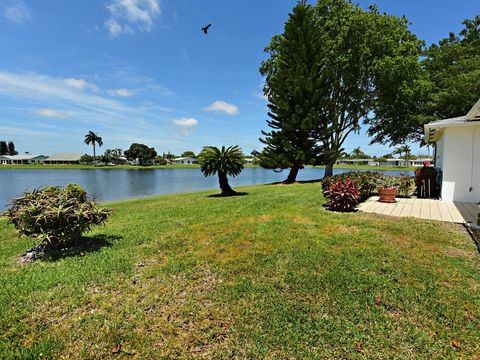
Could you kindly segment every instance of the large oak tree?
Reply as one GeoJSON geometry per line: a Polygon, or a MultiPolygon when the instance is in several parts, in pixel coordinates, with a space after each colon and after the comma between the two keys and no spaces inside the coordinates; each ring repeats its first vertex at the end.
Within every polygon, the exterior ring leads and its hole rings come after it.
{"type": "Polygon", "coordinates": [[[396,145],[403,143],[408,140],[421,141],[424,133],[423,125],[431,121],[465,115],[480,97],[480,15],[473,19],[463,21],[464,27],[457,36],[453,32],[437,44],[433,44],[425,50],[420,61],[421,71],[414,86],[404,88],[397,102],[390,101],[390,107],[384,106],[378,108],[378,112],[383,114],[372,125],[369,132],[374,136],[374,141],[396,145]]]}

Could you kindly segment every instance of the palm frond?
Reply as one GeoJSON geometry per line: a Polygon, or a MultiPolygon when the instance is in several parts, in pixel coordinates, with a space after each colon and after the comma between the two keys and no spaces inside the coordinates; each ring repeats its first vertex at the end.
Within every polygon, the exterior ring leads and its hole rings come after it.
{"type": "Polygon", "coordinates": [[[240,174],[244,167],[244,155],[241,149],[237,146],[231,146],[227,148],[224,146],[220,149],[213,146],[208,146],[203,148],[203,149],[199,156],[199,159],[201,170],[205,176],[210,176],[219,173],[234,177],[240,174]]]}

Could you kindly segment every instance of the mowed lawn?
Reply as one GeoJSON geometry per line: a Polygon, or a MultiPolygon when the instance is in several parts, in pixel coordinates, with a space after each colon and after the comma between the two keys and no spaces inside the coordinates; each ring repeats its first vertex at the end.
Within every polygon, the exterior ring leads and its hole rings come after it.
{"type": "Polygon", "coordinates": [[[277,359],[354,358],[382,359],[389,358],[478,358],[480,354],[480,261],[476,248],[466,232],[456,225],[410,219],[398,219],[358,213],[343,214],[326,211],[319,184],[261,186],[242,188],[249,195],[235,198],[210,198],[211,192],[167,196],[110,204],[116,211],[107,225],[92,232],[100,244],[97,248],[60,259],[21,265],[17,257],[32,245],[30,240],[17,238],[12,227],[0,221],[0,358],[78,358],[93,359],[116,358],[225,358],[277,359]]]}

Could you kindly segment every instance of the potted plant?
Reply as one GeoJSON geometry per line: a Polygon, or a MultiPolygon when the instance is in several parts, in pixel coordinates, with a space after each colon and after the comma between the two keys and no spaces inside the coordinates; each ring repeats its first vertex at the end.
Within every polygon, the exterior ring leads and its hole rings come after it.
{"type": "Polygon", "coordinates": [[[386,203],[396,203],[396,197],[398,189],[398,183],[394,176],[385,176],[379,179],[379,186],[378,190],[380,198],[379,201],[386,203]]]}

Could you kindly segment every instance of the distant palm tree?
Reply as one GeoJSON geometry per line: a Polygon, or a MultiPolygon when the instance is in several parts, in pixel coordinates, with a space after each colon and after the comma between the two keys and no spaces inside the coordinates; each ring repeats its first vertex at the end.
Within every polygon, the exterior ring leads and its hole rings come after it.
{"type": "Polygon", "coordinates": [[[403,152],[403,146],[396,148],[392,153],[392,155],[399,155],[400,160],[402,156],[401,156],[403,152]]]}
{"type": "Polygon", "coordinates": [[[234,177],[240,174],[244,167],[244,156],[242,150],[237,146],[231,146],[226,149],[224,145],[221,149],[213,146],[207,146],[209,147],[204,147],[199,156],[199,161],[201,170],[205,176],[209,176],[218,174],[220,188],[223,196],[231,196],[237,194],[229,185],[227,176],[232,176],[234,177]]]}
{"type": "Polygon", "coordinates": [[[93,145],[93,149],[94,165],[96,166],[97,163],[96,158],[96,148],[95,146],[97,143],[100,148],[103,144],[102,138],[96,134],[92,131],[89,131],[89,133],[85,135],[85,141],[84,139],[85,144],[89,145],[91,144],[93,145]]]}
{"type": "Polygon", "coordinates": [[[410,153],[411,155],[411,148],[407,145],[405,145],[401,148],[403,148],[403,152],[405,153],[405,166],[409,165],[407,163],[407,162],[409,159],[410,153]]]}
{"type": "Polygon", "coordinates": [[[122,149],[118,148],[115,148],[113,151],[114,156],[116,160],[116,164],[118,165],[119,164],[119,160],[122,155],[122,149]]]}
{"type": "Polygon", "coordinates": [[[353,149],[350,155],[351,155],[351,157],[355,158],[359,158],[363,156],[364,154],[360,147],[358,147],[353,149]]]}

